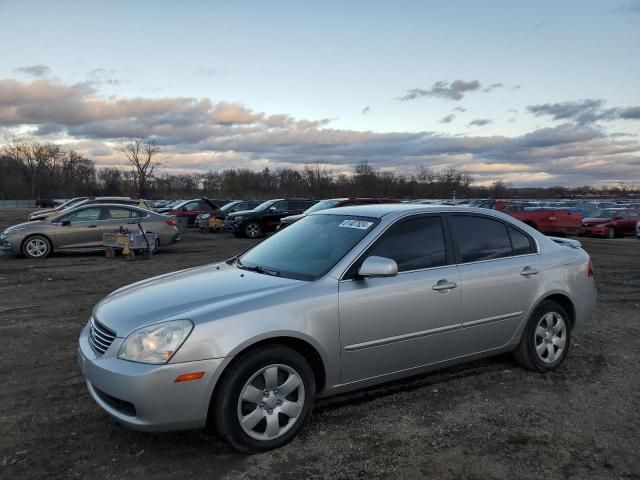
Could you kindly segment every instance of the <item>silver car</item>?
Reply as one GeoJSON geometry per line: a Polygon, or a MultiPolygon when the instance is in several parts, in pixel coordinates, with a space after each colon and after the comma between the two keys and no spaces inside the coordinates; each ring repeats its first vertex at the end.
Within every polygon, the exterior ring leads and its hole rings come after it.
{"type": "Polygon", "coordinates": [[[89,204],[65,210],[43,220],[27,222],[9,227],[0,234],[0,252],[12,254],[21,254],[33,258],[45,258],[53,252],[75,252],[103,250],[103,234],[114,232],[122,227],[136,231],[139,223],[146,231],[156,233],[158,237],[157,244],[150,247],[154,249],[174,243],[178,237],[178,232],[175,219],[171,217],[133,206],[120,204],[89,204]]]}
{"type": "Polygon", "coordinates": [[[262,451],[284,445],[300,431],[313,408],[314,400],[474,359],[511,351],[524,367],[541,372],[553,370],[563,362],[569,350],[572,332],[591,315],[596,297],[591,260],[577,241],[549,238],[509,216],[485,209],[397,204],[339,208],[313,213],[229,261],[189,269],[138,282],[113,292],[97,304],[79,338],[78,361],[91,397],[116,420],[138,430],[159,431],[213,426],[230,445],[244,452],[262,451]]]}

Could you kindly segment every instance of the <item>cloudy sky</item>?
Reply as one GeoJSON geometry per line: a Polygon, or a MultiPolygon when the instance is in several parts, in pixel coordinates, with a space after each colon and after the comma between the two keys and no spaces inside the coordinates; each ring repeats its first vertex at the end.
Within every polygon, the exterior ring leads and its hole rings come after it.
{"type": "Polygon", "coordinates": [[[365,158],[376,167],[410,174],[418,164],[438,169],[451,166],[471,173],[479,183],[502,179],[516,185],[640,183],[640,0],[436,1],[189,1],[0,1],[0,122],[0,136],[31,135],[70,145],[102,165],[124,164],[117,147],[126,136],[153,137],[163,146],[167,172],[217,170],[227,168],[299,167],[318,162],[337,172],[347,172],[365,158]]]}

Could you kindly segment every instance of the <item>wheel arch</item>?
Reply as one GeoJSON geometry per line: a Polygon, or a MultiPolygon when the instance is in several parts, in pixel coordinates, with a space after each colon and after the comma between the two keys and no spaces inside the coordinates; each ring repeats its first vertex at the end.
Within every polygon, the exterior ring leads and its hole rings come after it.
{"type": "Polygon", "coordinates": [[[560,292],[556,292],[546,296],[540,300],[533,310],[534,311],[545,301],[553,301],[559,304],[566,310],[569,315],[569,322],[572,331],[574,329],[576,320],[576,310],[573,302],[567,294],[560,292]]]}
{"type": "Polygon", "coordinates": [[[316,392],[319,393],[323,390],[326,384],[326,368],[325,363],[318,349],[309,342],[301,338],[288,335],[281,335],[262,339],[248,345],[244,345],[238,351],[233,353],[233,356],[217,377],[209,403],[207,424],[211,423],[211,415],[216,402],[220,384],[225,376],[242,357],[259,348],[266,346],[273,345],[284,346],[290,348],[303,356],[308,363],[314,374],[314,378],[316,386],[316,392]]]}

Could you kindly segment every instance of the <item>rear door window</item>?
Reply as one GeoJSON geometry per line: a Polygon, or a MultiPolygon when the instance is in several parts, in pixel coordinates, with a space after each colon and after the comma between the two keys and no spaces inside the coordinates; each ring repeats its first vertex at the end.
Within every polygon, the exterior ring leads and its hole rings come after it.
{"type": "Polygon", "coordinates": [[[462,215],[452,215],[450,218],[450,223],[453,234],[458,246],[459,252],[463,263],[507,257],[512,255],[512,248],[510,239],[506,225],[499,221],[480,216],[462,215]]]}
{"type": "Polygon", "coordinates": [[[120,207],[109,207],[105,210],[107,211],[106,219],[121,219],[138,218],[143,216],[142,212],[136,210],[120,207]]]}

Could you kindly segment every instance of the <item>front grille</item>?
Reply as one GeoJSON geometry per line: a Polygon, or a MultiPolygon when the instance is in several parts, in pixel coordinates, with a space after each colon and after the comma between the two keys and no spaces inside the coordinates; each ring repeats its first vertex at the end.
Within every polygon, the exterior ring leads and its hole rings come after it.
{"type": "Polygon", "coordinates": [[[91,318],[89,330],[89,342],[92,348],[97,354],[101,355],[105,353],[114,341],[116,334],[91,318]]]}

